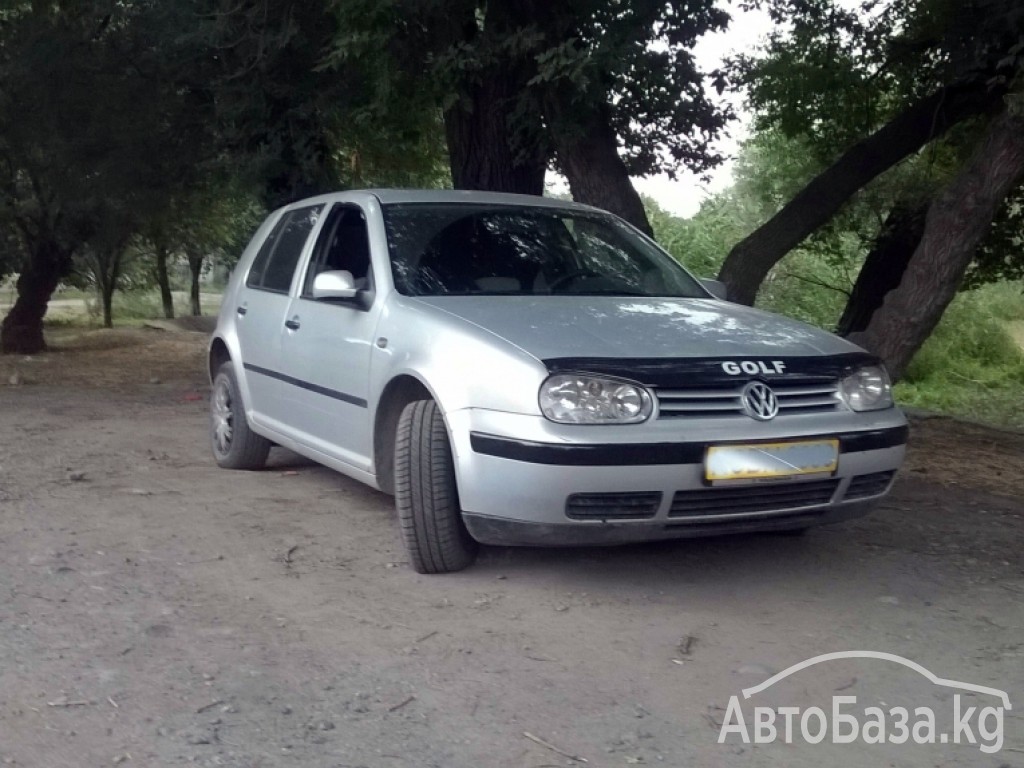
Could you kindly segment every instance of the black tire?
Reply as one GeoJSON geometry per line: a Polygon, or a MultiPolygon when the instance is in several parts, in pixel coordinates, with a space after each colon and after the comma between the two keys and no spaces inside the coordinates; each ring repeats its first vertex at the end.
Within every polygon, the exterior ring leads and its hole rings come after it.
{"type": "Polygon", "coordinates": [[[795,528],[779,530],[773,532],[774,535],[783,537],[794,538],[804,537],[810,531],[810,527],[801,527],[799,528],[795,528]]]}
{"type": "Polygon", "coordinates": [[[232,364],[229,360],[220,366],[214,379],[210,400],[210,435],[212,451],[217,464],[222,468],[242,470],[258,470],[264,467],[271,445],[270,441],[252,431],[248,424],[243,403],[232,364]]]}
{"type": "Polygon", "coordinates": [[[430,399],[410,402],[402,411],[398,424],[395,448],[395,499],[403,538],[414,570],[426,574],[444,573],[462,570],[474,562],[479,546],[467,531],[462,518],[450,445],[443,418],[435,402],[430,399]]]}

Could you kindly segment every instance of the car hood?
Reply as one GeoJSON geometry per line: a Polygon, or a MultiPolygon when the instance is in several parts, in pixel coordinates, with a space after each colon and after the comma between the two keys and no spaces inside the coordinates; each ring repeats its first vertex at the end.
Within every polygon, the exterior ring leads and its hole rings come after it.
{"type": "Polygon", "coordinates": [[[415,300],[480,327],[543,360],[558,358],[687,358],[777,355],[794,356],[832,355],[859,351],[859,347],[832,334],[800,322],[749,307],[713,299],[553,296],[487,296],[420,297],[415,300]]]}

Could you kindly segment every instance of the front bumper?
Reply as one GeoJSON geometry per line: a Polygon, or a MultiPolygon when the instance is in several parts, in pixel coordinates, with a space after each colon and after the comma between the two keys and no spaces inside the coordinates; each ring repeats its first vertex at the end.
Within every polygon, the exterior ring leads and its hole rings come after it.
{"type": "Polygon", "coordinates": [[[755,531],[790,530],[843,521],[866,514],[887,492],[904,456],[907,428],[904,416],[896,409],[875,414],[848,414],[827,420],[800,417],[768,425],[725,419],[643,425],[642,429],[626,427],[576,427],[551,424],[542,418],[468,409],[448,415],[462,509],[469,532],[482,543],[541,546],[621,543],[755,531]],[[840,437],[839,467],[833,476],[711,486],[704,480],[704,454],[712,444],[826,437],[840,437]]]}

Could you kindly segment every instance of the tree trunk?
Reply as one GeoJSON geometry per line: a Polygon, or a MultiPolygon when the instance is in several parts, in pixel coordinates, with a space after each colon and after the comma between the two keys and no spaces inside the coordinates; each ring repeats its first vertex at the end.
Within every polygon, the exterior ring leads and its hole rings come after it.
{"type": "Polygon", "coordinates": [[[773,266],[806,237],[831,218],[852,195],[879,175],[964,119],[985,112],[1001,103],[1003,91],[982,89],[976,86],[948,86],[910,107],[873,134],[850,148],[831,166],[816,177],[771,219],[733,247],[722,266],[718,278],[728,285],[730,300],[752,305],[761,284],[773,266]]]}
{"type": "Polygon", "coordinates": [[[837,328],[837,333],[844,336],[865,330],[874,313],[882,304],[887,294],[898,286],[924,231],[927,208],[927,204],[898,201],[887,217],[859,273],[837,328]]]}
{"type": "Polygon", "coordinates": [[[201,316],[202,312],[201,304],[200,281],[204,260],[204,253],[189,250],[187,253],[191,277],[190,290],[190,310],[192,316],[201,316]]]}
{"type": "Polygon", "coordinates": [[[191,315],[197,317],[202,315],[201,298],[199,272],[193,272],[192,277],[190,291],[190,307],[191,315]]]}
{"type": "Polygon", "coordinates": [[[164,315],[165,319],[174,319],[174,310],[173,299],[168,272],[167,262],[169,253],[165,243],[158,241],[155,245],[156,264],[155,269],[157,281],[159,287],[164,315]]]}
{"type": "Polygon", "coordinates": [[[112,301],[120,274],[121,260],[121,251],[119,247],[116,251],[104,252],[95,256],[95,267],[94,272],[101,298],[103,314],[103,328],[113,328],[112,313],[112,301]]]}
{"type": "Polygon", "coordinates": [[[551,104],[550,111],[553,116],[554,141],[559,167],[568,179],[574,201],[607,210],[621,217],[649,236],[654,236],[641,199],[633,185],[625,165],[618,152],[618,141],[616,133],[609,122],[606,107],[589,108],[576,105],[572,115],[573,125],[563,111],[569,104],[551,104]],[[590,109],[590,115],[580,116],[581,109],[590,109]]]}
{"type": "Polygon", "coordinates": [[[46,350],[43,328],[43,319],[46,313],[48,303],[59,282],[71,270],[71,254],[54,242],[43,241],[29,244],[30,254],[21,271],[17,284],[18,297],[0,327],[0,354],[35,354],[46,350]]]}
{"type": "Polygon", "coordinates": [[[103,320],[103,328],[112,328],[113,324],[112,319],[112,300],[114,290],[112,286],[103,286],[101,290],[101,297],[103,320]]]}
{"type": "Polygon", "coordinates": [[[989,230],[993,218],[1004,198],[1024,176],[1024,116],[1012,103],[1007,110],[994,119],[986,131],[973,155],[954,179],[933,202],[928,211],[924,233],[899,286],[890,292],[864,332],[851,335],[851,339],[883,358],[895,379],[899,378],[914,354],[929,336],[956,292],[979,244],[989,230]]]}
{"type": "Polygon", "coordinates": [[[500,72],[481,77],[481,82],[468,86],[468,95],[445,112],[444,119],[453,185],[457,189],[478,190],[539,195],[543,195],[546,159],[538,149],[528,146],[530,140],[523,126],[517,131],[513,121],[512,108],[520,87],[524,87],[511,72],[500,72]]]}

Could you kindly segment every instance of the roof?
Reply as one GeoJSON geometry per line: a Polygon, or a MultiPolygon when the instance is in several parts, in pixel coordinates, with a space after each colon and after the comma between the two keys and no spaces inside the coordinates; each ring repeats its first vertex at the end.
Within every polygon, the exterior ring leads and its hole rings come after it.
{"type": "Polygon", "coordinates": [[[423,189],[371,189],[362,191],[375,195],[383,204],[420,202],[425,203],[480,203],[522,205],[535,205],[564,208],[569,207],[585,207],[566,200],[532,195],[504,193],[472,190],[423,189]]]}
{"type": "Polygon", "coordinates": [[[296,201],[284,207],[289,208],[306,205],[316,202],[328,202],[340,199],[350,200],[369,197],[374,197],[382,204],[425,203],[449,203],[536,206],[563,209],[594,211],[599,209],[561,199],[529,195],[469,190],[429,189],[362,189],[336,192],[296,201]]]}

